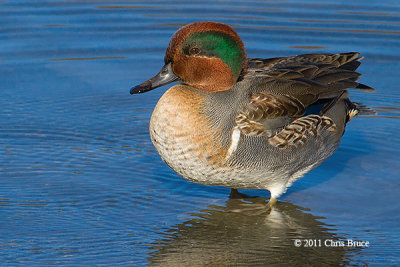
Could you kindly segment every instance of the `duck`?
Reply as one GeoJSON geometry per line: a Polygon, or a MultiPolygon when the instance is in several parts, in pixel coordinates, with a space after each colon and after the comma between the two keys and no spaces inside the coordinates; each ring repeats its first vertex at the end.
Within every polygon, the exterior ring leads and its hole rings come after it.
{"type": "Polygon", "coordinates": [[[362,58],[359,52],[307,54],[286,57],[264,58],[248,58],[241,37],[229,26],[220,22],[203,21],[187,24],[174,33],[166,50],[163,68],[155,76],[131,89],[130,94],[140,94],[174,82],[178,83],[167,90],[159,100],[153,111],[149,125],[150,138],[161,159],[173,170],[188,181],[205,185],[222,186],[231,188],[231,197],[240,194],[238,189],[263,189],[271,192],[267,207],[272,208],[283,193],[297,180],[329,158],[339,146],[347,123],[362,110],[362,106],[349,100],[348,88],[369,92],[376,91],[372,88],[357,81],[361,74],[355,71],[359,66],[362,58]]]}

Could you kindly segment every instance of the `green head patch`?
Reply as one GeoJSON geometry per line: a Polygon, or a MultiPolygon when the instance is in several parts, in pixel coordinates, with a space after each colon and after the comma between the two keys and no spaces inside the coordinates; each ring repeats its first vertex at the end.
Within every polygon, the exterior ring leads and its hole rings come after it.
{"type": "Polygon", "coordinates": [[[222,32],[214,31],[206,31],[204,32],[196,32],[190,35],[183,43],[182,47],[182,51],[185,55],[192,56],[216,57],[221,59],[231,69],[233,73],[236,77],[239,75],[242,68],[243,61],[245,60],[245,54],[241,45],[234,37],[228,34],[222,32]]]}

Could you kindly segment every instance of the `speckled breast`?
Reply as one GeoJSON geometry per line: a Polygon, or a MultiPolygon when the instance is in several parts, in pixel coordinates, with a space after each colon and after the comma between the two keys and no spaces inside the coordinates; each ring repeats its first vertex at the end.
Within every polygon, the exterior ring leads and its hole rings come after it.
{"type": "Polygon", "coordinates": [[[226,163],[227,148],[218,141],[220,133],[216,130],[211,128],[208,121],[201,112],[202,96],[194,89],[190,87],[182,85],[177,85],[168,90],[159,101],[153,112],[150,123],[150,133],[151,139],[158,153],[167,165],[184,178],[193,182],[211,185],[217,185],[230,186],[232,177],[234,177],[236,170],[227,166],[226,163]]]}

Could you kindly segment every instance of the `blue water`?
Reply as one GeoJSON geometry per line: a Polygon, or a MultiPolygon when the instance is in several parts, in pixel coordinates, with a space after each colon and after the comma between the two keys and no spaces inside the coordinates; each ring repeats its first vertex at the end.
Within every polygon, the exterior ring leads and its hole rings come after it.
{"type": "Polygon", "coordinates": [[[16,1],[0,1],[0,264],[20,266],[66,265],[199,266],[287,264],[376,265],[400,265],[400,246],[400,89],[400,3],[394,0],[320,1],[207,1],[192,3],[185,1],[16,1]],[[297,182],[281,197],[276,210],[270,215],[247,214],[242,208],[261,204],[269,194],[265,191],[247,190],[242,192],[259,198],[244,200],[229,200],[229,188],[195,185],[179,177],[163,163],[152,146],[148,133],[148,123],[155,104],[167,88],[163,87],[143,95],[129,96],[129,88],[156,74],[163,64],[163,57],[171,35],[182,25],[199,20],[211,20],[230,24],[244,40],[249,57],[272,57],[308,53],[360,51],[365,58],[359,70],[363,75],[360,81],[377,89],[376,93],[351,92],[351,98],[377,110],[377,115],[355,118],[349,124],[339,149],[329,160],[297,182]],[[293,246],[295,239],[344,241],[348,239],[371,242],[369,248],[328,247],[324,245],[310,248],[293,246]]]}

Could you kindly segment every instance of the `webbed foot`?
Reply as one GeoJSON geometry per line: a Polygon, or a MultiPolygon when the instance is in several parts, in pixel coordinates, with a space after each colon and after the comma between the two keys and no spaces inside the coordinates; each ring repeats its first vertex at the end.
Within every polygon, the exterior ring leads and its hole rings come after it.
{"type": "MultiPolygon", "coordinates": [[[[264,214],[270,214],[271,212],[274,208],[277,202],[277,198],[271,198],[266,204],[264,200],[262,202],[255,200],[251,200],[251,203],[247,202],[243,202],[239,204],[239,208],[234,209],[232,210],[233,212],[244,213],[244,214],[256,216],[264,214]]],[[[260,200],[262,200],[261,197],[260,200]]]]}
{"type": "Polygon", "coordinates": [[[231,191],[229,197],[230,199],[234,199],[249,198],[257,198],[257,196],[250,196],[239,192],[238,189],[235,189],[231,188],[231,191]]]}

